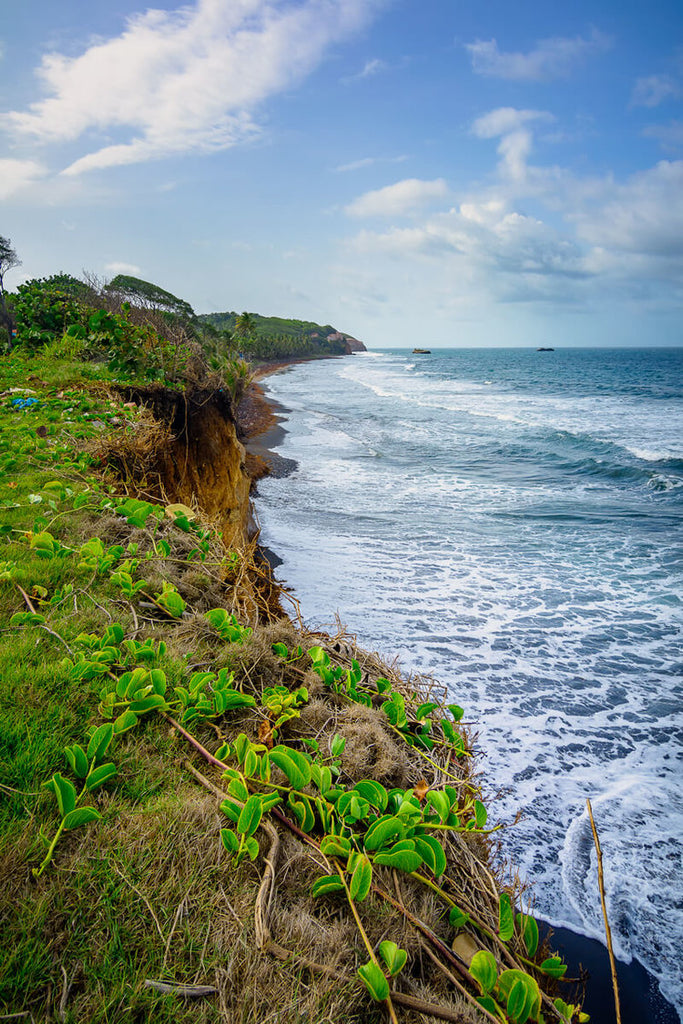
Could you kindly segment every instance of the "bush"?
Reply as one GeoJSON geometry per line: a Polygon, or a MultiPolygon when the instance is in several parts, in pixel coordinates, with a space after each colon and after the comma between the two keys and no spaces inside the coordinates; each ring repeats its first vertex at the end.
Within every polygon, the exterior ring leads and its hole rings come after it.
{"type": "Polygon", "coordinates": [[[16,292],[10,298],[16,323],[17,344],[30,348],[36,348],[54,341],[61,336],[67,328],[75,324],[82,324],[86,321],[87,310],[78,299],[78,286],[83,287],[80,282],[66,274],[59,274],[46,278],[33,279],[19,286],[16,292]]]}

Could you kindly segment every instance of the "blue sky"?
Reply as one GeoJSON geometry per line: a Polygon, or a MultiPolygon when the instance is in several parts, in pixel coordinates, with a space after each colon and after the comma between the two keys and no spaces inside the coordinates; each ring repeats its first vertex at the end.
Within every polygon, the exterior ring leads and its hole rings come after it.
{"type": "Polygon", "coordinates": [[[133,0],[23,0],[0,28],[0,234],[11,238],[24,264],[6,278],[6,286],[59,271],[108,277],[123,271],[155,282],[190,301],[198,312],[235,309],[328,322],[376,347],[425,345],[681,345],[683,341],[683,10],[679,0],[554,4],[532,0],[196,0],[181,6],[167,0],[151,8],[133,0]]]}

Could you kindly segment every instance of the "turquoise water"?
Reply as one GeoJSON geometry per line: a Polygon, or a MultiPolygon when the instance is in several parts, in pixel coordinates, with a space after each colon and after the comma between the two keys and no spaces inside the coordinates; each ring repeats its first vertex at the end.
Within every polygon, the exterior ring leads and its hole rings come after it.
{"type": "Polygon", "coordinates": [[[436,350],[426,357],[399,350],[302,365],[267,378],[268,391],[290,410],[280,454],[298,461],[291,477],[260,481],[258,503],[263,539],[284,560],[279,574],[291,584],[311,625],[330,621],[336,611],[364,645],[399,657],[406,668],[434,673],[449,689],[478,731],[494,817],[509,822],[521,808],[525,820],[504,834],[504,848],[534,884],[538,916],[599,938],[603,937],[593,845],[584,802],[591,797],[603,845],[610,917],[620,958],[635,956],[659,978],[665,996],[683,1007],[680,946],[683,935],[683,798],[681,794],[682,688],[683,350],[575,350],[540,353],[530,350],[436,350]]]}

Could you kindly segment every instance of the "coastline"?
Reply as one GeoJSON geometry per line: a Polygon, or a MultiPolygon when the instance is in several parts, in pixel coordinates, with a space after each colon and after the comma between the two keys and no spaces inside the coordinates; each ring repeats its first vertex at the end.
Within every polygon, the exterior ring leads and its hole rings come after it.
{"type": "MultiPolygon", "coordinates": [[[[261,384],[266,377],[309,359],[300,359],[258,366],[248,394],[249,409],[245,419],[245,432],[242,439],[249,457],[259,461],[259,465],[263,470],[254,480],[268,474],[278,477],[288,476],[296,467],[297,463],[280,455],[275,449],[280,445],[286,433],[284,425],[289,410],[274,399],[261,384]]],[[[602,942],[566,928],[543,923],[544,934],[552,934],[552,944],[561,954],[569,966],[569,974],[585,983],[585,1005],[593,1021],[602,1024],[616,1024],[608,951],[602,942]]],[[[674,1006],[661,995],[656,978],[637,960],[633,959],[629,964],[617,960],[622,1024],[679,1024],[681,1019],[674,1006]]],[[[274,568],[283,563],[276,553],[262,547],[265,556],[274,568]]]]}

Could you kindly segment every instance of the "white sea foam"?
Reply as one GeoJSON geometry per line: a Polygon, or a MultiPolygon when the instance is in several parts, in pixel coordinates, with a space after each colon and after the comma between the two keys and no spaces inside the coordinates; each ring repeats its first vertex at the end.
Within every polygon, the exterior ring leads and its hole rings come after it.
{"type": "MultiPolygon", "coordinates": [[[[591,796],[605,856],[609,906],[620,956],[636,956],[661,980],[665,995],[683,1008],[680,960],[683,883],[680,866],[683,825],[679,774],[683,720],[680,577],[674,575],[680,562],[680,490],[663,490],[633,458],[670,450],[674,403],[661,401],[654,407],[627,396],[504,391],[501,385],[445,379],[426,369],[406,374],[400,357],[374,357],[371,362],[311,363],[269,381],[272,392],[293,410],[281,454],[300,460],[295,477],[259,482],[262,538],[284,559],[282,574],[293,587],[306,617],[329,620],[336,610],[367,646],[401,656],[406,667],[435,672],[477,725],[491,789],[508,788],[490,812],[510,821],[521,808],[526,818],[504,837],[505,849],[532,879],[539,916],[601,938],[594,859],[586,829],[585,798],[591,796]]],[[[664,476],[681,483],[674,468],[664,476]]]]}

